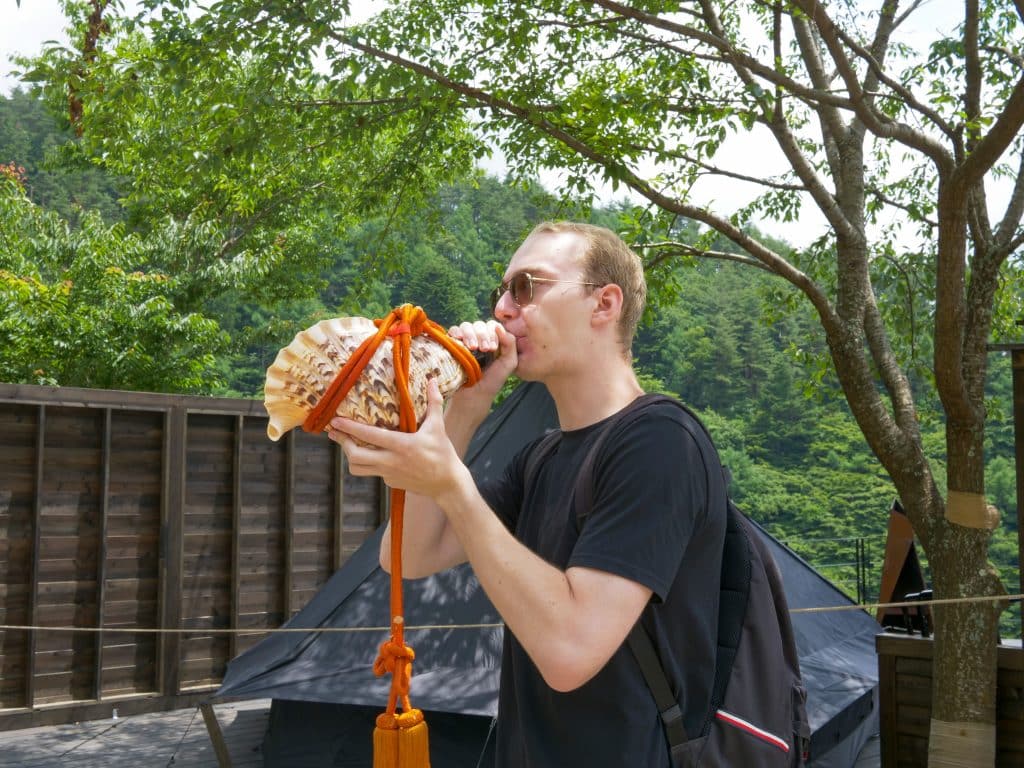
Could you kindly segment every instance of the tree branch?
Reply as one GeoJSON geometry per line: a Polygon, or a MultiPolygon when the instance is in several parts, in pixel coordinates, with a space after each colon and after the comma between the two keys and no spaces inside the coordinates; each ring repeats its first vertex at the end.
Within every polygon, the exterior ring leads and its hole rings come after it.
{"type": "Polygon", "coordinates": [[[1016,137],[1024,126],[1024,76],[1015,86],[1002,111],[989,131],[977,143],[960,167],[956,170],[957,182],[968,188],[984,176],[1016,137]]]}
{"type": "Polygon", "coordinates": [[[343,45],[417,74],[436,83],[446,90],[463,96],[479,105],[487,106],[515,117],[574,151],[583,158],[614,173],[622,182],[662,209],[707,225],[725,236],[773,272],[784,278],[804,293],[815,307],[826,333],[839,331],[839,320],[826,295],[814,281],[779,255],[724,218],[702,208],[664,194],[616,159],[603,155],[531,107],[524,107],[474,86],[454,80],[427,66],[360,41],[356,37],[331,30],[328,34],[343,45]]]}
{"type": "Polygon", "coordinates": [[[965,321],[962,358],[964,385],[973,402],[984,402],[985,374],[987,366],[987,345],[992,327],[994,299],[999,287],[999,276],[1000,266],[1008,256],[1008,251],[993,249],[983,250],[976,245],[974,258],[971,259],[971,277],[967,287],[965,321]]]}
{"type": "Polygon", "coordinates": [[[1024,70],[1024,58],[1021,54],[1004,47],[990,46],[983,46],[979,49],[989,53],[1002,55],[1010,62],[1019,68],[1024,70]]]}
{"type": "Polygon", "coordinates": [[[650,260],[647,264],[648,268],[655,266],[669,258],[678,254],[697,257],[736,262],[763,270],[776,276],[780,276],[764,264],[753,258],[740,254],[697,248],[691,245],[675,241],[664,241],[660,242],[630,245],[635,250],[657,250],[662,252],[650,260]]]}
{"type": "Polygon", "coordinates": [[[1023,246],[1024,246],[1024,229],[1022,229],[1018,232],[1017,236],[1010,240],[1006,247],[1008,256],[1023,246]]]}
{"type": "MultiPolygon", "coordinates": [[[[92,10],[87,19],[87,24],[81,50],[82,56],[82,62],[74,69],[74,75],[81,80],[85,80],[88,76],[89,65],[95,60],[97,49],[97,44],[101,35],[108,31],[109,27],[103,15],[111,0],[88,0],[92,10]]],[[[74,77],[68,85],[68,98],[69,120],[77,136],[81,137],[84,129],[82,122],[84,107],[78,88],[74,84],[74,77]]]]}
{"type": "Polygon", "coordinates": [[[980,181],[969,190],[967,200],[968,227],[976,250],[983,252],[987,252],[993,248],[993,237],[987,207],[987,198],[984,183],[980,181]]]}
{"type": "Polygon", "coordinates": [[[980,61],[978,54],[978,28],[979,24],[977,0],[966,0],[963,39],[965,74],[964,110],[966,118],[966,149],[968,153],[972,152],[980,135],[981,127],[978,123],[981,113],[981,97],[982,77],[980,61]]]}
{"type": "MultiPolygon", "coordinates": [[[[811,19],[826,45],[850,96],[853,108],[858,117],[871,132],[883,138],[891,138],[916,149],[932,159],[941,168],[952,169],[953,160],[943,146],[923,133],[905,124],[892,120],[875,110],[870,104],[869,94],[865,93],[860,84],[856,72],[843,48],[846,37],[830,18],[818,0],[794,0],[794,4],[811,19]]],[[[865,51],[861,54],[867,59],[871,56],[865,51]]],[[[858,45],[854,50],[864,51],[858,45]]]]}
{"type": "MultiPolygon", "coordinates": [[[[807,188],[802,184],[778,182],[760,177],[751,176],[719,167],[700,160],[690,154],[669,150],[662,150],[657,150],[666,158],[679,159],[707,171],[708,175],[725,177],[782,191],[806,192],[807,188]]],[[[654,148],[648,146],[628,143],[627,148],[641,153],[652,152],[654,148]]]]}
{"type": "MultiPolygon", "coordinates": [[[[791,14],[792,23],[803,61],[813,86],[818,90],[829,89],[831,80],[826,73],[821,59],[820,52],[810,28],[805,19],[791,14]]],[[[841,161],[838,145],[846,131],[838,109],[829,104],[822,104],[815,112],[820,123],[826,157],[833,174],[838,178],[841,173],[841,161]]]]}
{"type": "Polygon", "coordinates": [[[816,307],[825,328],[835,326],[836,318],[823,292],[808,276],[727,220],[708,211],[664,195],[621,163],[594,151],[593,147],[577,138],[534,111],[471,85],[453,80],[417,62],[361,42],[353,38],[334,32],[330,35],[344,45],[422,76],[451,91],[467,97],[475,102],[516,117],[569,147],[583,157],[595,164],[612,170],[628,185],[656,206],[711,226],[777,274],[800,289],[816,307]]]}
{"type": "Polygon", "coordinates": [[[925,224],[934,230],[938,227],[938,221],[922,216],[910,206],[890,197],[877,187],[870,187],[865,191],[870,195],[876,198],[886,204],[904,211],[914,220],[925,224]]]}
{"type": "MultiPolygon", "coordinates": [[[[707,45],[720,53],[718,58],[691,52],[683,52],[689,55],[722,63],[739,64],[751,73],[775,86],[783,87],[789,93],[811,103],[824,103],[852,109],[853,105],[846,99],[829,91],[810,88],[766,65],[754,57],[736,49],[723,37],[718,37],[691,26],[682,24],[609,0],[590,0],[590,4],[600,6],[612,12],[649,26],[678,34],[684,37],[707,45]]],[[[633,36],[651,44],[679,51],[675,47],[653,38],[634,34],[633,36]]]]}
{"type": "Polygon", "coordinates": [[[313,108],[324,107],[343,108],[366,107],[389,106],[400,105],[404,107],[408,107],[408,99],[398,97],[383,99],[344,100],[330,99],[309,99],[305,100],[287,99],[281,99],[279,103],[298,108],[313,108]]]}
{"type": "MultiPolygon", "coordinates": [[[[777,143],[796,174],[804,184],[815,203],[840,237],[855,239],[860,237],[838,205],[836,199],[828,189],[811,164],[804,156],[795,137],[790,130],[777,99],[772,111],[765,116],[765,122],[775,137],[777,143]]],[[[705,20],[714,35],[725,39],[724,30],[711,3],[707,0],[700,0],[705,20]]],[[[739,61],[732,61],[733,67],[740,79],[749,84],[754,82],[750,73],[739,61]]]]}
{"type": "Polygon", "coordinates": [[[898,27],[904,23],[912,14],[928,0],[914,0],[906,10],[895,19],[894,28],[898,27]]]}
{"type": "Polygon", "coordinates": [[[237,229],[235,234],[224,240],[216,254],[216,259],[222,259],[245,237],[253,231],[259,222],[288,202],[317,189],[325,186],[326,182],[319,182],[295,191],[276,200],[272,200],[266,205],[247,218],[245,225],[237,229]]]}
{"type": "Polygon", "coordinates": [[[1001,221],[994,238],[996,243],[1008,249],[1008,253],[1015,249],[1012,245],[1014,233],[1017,232],[1024,214],[1024,149],[1022,149],[1018,168],[1013,189],[1001,221]]]}
{"type": "MultiPolygon", "coordinates": [[[[884,385],[889,393],[896,424],[904,435],[916,441],[919,431],[913,395],[907,378],[904,374],[888,341],[888,336],[873,293],[869,292],[865,310],[864,325],[866,342],[884,385]]],[[[911,305],[911,336],[913,344],[913,305],[908,283],[908,300],[911,305]]]]}
{"type": "MultiPolygon", "coordinates": [[[[865,79],[864,91],[871,92],[879,82],[891,89],[903,102],[926,117],[942,133],[951,138],[955,136],[955,130],[938,112],[919,101],[912,92],[887,74],[881,62],[888,47],[888,42],[893,30],[909,15],[910,9],[897,20],[893,18],[896,8],[896,3],[883,3],[875,38],[870,51],[860,45],[841,28],[835,27],[836,33],[844,43],[868,64],[870,77],[865,79]]],[[[916,2],[911,10],[920,4],[916,2]]]]}

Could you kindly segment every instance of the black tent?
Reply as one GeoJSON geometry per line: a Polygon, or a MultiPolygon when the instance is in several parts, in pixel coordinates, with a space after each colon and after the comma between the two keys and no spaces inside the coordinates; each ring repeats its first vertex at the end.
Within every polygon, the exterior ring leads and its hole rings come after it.
{"type": "MultiPolygon", "coordinates": [[[[266,766],[370,766],[373,720],[386,704],[389,680],[373,676],[372,665],[386,630],[362,631],[358,628],[382,628],[388,625],[388,578],[376,562],[381,532],[376,532],[286,626],[293,628],[322,628],[319,632],[274,634],[233,660],[214,699],[272,698],[272,707],[263,749],[266,766]]],[[[416,651],[411,698],[414,706],[424,710],[430,731],[432,764],[448,768],[490,765],[490,731],[496,711],[502,632],[499,618],[467,565],[405,585],[407,641],[416,651]]],[[[793,621],[808,698],[808,711],[812,728],[812,764],[824,768],[851,766],[865,741],[878,730],[874,635],[880,630],[876,622],[861,610],[794,614],[793,621]]],[[[557,423],[553,403],[543,386],[523,384],[488,417],[470,444],[467,460],[478,480],[501,471],[513,454],[526,442],[557,423]]],[[[850,605],[851,601],[800,558],[763,532],[780,567],[791,608],[850,605]]]]}

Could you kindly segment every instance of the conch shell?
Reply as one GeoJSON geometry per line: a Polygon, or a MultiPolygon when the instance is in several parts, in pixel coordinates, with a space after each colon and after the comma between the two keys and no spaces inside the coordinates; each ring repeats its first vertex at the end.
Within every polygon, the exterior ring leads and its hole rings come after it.
{"type": "MultiPolygon", "coordinates": [[[[298,333],[287,347],[281,349],[272,365],[267,370],[264,404],[270,418],[266,433],[275,442],[293,428],[302,424],[325,393],[337,374],[362,342],[377,331],[374,321],[361,317],[341,317],[322,321],[298,333]]],[[[375,426],[397,429],[399,425],[399,398],[395,382],[392,341],[390,337],[384,339],[355,384],[337,409],[336,414],[375,426]]],[[[425,335],[416,335],[410,340],[409,389],[418,425],[423,421],[427,405],[426,387],[428,376],[436,379],[445,400],[465,382],[465,374],[461,366],[441,344],[425,335]]]]}

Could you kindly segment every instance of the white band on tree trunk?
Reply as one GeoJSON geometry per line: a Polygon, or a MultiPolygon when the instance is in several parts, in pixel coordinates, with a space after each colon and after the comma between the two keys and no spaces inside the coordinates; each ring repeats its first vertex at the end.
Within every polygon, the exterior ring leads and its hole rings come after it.
{"type": "Polygon", "coordinates": [[[946,520],[965,527],[993,530],[999,525],[1000,517],[998,509],[987,503],[984,496],[980,494],[949,490],[945,513],[946,520]]]}
{"type": "Polygon", "coordinates": [[[996,747],[995,723],[960,722],[947,722],[931,718],[929,739],[928,762],[929,768],[990,768],[995,765],[996,747]]]}

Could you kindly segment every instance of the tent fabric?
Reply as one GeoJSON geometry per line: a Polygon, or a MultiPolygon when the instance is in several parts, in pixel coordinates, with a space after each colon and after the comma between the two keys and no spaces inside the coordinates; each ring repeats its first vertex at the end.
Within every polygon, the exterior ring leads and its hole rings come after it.
{"type": "MultiPolygon", "coordinates": [[[[374,715],[386,705],[389,683],[371,672],[378,647],[389,635],[389,577],[379,568],[378,553],[382,530],[378,530],[285,626],[336,631],[273,634],[231,661],[216,698],[272,698],[273,704],[264,749],[265,765],[312,766],[367,765],[374,715]]],[[[416,650],[411,691],[412,705],[424,710],[431,733],[431,760],[437,766],[487,766],[491,724],[496,713],[502,639],[501,620],[467,565],[405,584],[406,642],[416,650]]],[[[878,731],[875,635],[881,630],[875,620],[859,609],[793,615],[793,626],[808,694],[807,708],[812,730],[812,765],[829,768],[852,765],[863,743],[878,731]]],[[[535,383],[519,386],[481,425],[467,451],[468,466],[478,482],[500,472],[518,449],[558,423],[555,408],[546,390],[535,383]]],[[[853,602],[795,554],[760,528],[778,564],[791,608],[847,606],[853,602]]]]}

